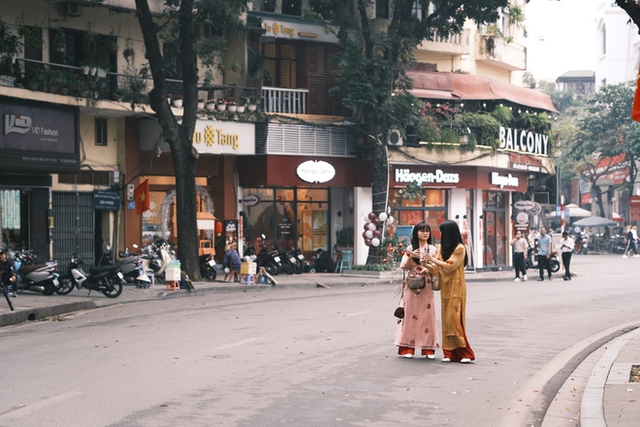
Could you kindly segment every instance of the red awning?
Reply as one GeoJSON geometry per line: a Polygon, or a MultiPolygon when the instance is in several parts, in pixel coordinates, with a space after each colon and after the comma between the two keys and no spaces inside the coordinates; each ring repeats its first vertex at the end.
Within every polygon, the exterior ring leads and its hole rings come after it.
{"type": "Polygon", "coordinates": [[[413,89],[411,93],[419,98],[428,99],[458,99],[462,101],[467,100],[502,100],[512,102],[524,106],[553,112],[557,112],[553,105],[551,98],[545,93],[535,90],[500,82],[484,76],[463,74],[431,72],[408,70],[407,75],[413,79],[413,89]]]}

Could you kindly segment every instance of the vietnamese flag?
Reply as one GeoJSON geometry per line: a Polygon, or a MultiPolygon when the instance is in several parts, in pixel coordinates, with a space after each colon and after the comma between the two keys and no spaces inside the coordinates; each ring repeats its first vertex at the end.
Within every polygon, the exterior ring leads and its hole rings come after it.
{"type": "Polygon", "coordinates": [[[142,183],[135,189],[134,194],[136,209],[136,214],[141,214],[146,211],[150,209],[149,184],[148,179],[142,183]]]}
{"type": "Polygon", "coordinates": [[[637,78],[637,82],[632,109],[631,115],[632,119],[633,119],[640,122],[640,87],[639,89],[640,69],[637,78]]]}

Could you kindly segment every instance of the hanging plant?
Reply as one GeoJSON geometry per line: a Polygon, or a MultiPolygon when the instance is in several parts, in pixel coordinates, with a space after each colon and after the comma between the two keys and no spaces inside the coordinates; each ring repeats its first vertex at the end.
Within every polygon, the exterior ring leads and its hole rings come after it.
{"type": "Polygon", "coordinates": [[[62,53],[66,51],[66,36],[63,30],[59,29],[54,29],[53,32],[53,40],[52,45],[55,51],[62,53]]]}

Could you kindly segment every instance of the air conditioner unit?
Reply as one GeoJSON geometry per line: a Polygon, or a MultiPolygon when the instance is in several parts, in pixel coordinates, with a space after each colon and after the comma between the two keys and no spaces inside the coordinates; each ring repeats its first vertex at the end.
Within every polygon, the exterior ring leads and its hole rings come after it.
{"type": "Polygon", "coordinates": [[[78,17],[82,16],[82,5],[77,3],[69,2],[64,2],[60,4],[60,12],[62,16],[69,17],[78,17]]]}
{"type": "Polygon", "coordinates": [[[403,142],[402,134],[399,130],[395,129],[391,129],[393,130],[390,130],[387,136],[387,144],[391,146],[402,146],[404,141],[403,142]]]}

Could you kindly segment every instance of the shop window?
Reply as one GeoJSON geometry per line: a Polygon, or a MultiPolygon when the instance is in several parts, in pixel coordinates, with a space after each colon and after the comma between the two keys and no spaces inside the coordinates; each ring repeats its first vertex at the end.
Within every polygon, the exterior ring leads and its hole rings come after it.
{"type": "Polygon", "coordinates": [[[110,171],[90,171],[84,170],[77,173],[62,173],[58,174],[58,182],[62,184],[85,185],[97,185],[106,186],[110,185],[110,171]]]}
{"type": "Polygon", "coordinates": [[[387,19],[390,17],[389,8],[389,0],[376,0],[375,4],[376,18],[380,18],[387,19]]]}
{"type": "Polygon", "coordinates": [[[447,217],[447,191],[438,189],[425,189],[424,196],[424,200],[418,197],[412,200],[408,200],[403,196],[404,190],[399,189],[392,190],[389,205],[392,209],[392,215],[397,218],[397,227],[405,228],[404,232],[410,232],[413,225],[423,221],[427,222],[431,228],[433,237],[437,242],[440,238],[439,226],[447,217]]]}
{"type": "Polygon", "coordinates": [[[6,244],[15,249],[15,244],[21,244],[22,240],[21,233],[21,194],[20,190],[0,190],[0,202],[2,239],[6,244]]]}
{"type": "Polygon", "coordinates": [[[506,197],[506,192],[488,191],[484,191],[482,196],[483,198],[483,220],[481,234],[483,254],[483,264],[488,267],[506,265],[506,253],[508,244],[507,240],[506,229],[507,220],[505,203],[506,197]]]}
{"type": "Polygon", "coordinates": [[[328,250],[330,246],[329,211],[329,189],[287,188],[266,189],[262,188],[245,188],[244,195],[251,194],[260,196],[261,201],[258,205],[246,207],[245,212],[244,236],[246,245],[244,250],[252,253],[264,245],[268,249],[277,247],[282,250],[298,248],[309,260],[316,249],[321,248],[328,250]]]}
{"type": "Polygon", "coordinates": [[[107,140],[107,126],[108,122],[106,118],[96,118],[94,122],[95,130],[95,146],[102,146],[106,147],[108,145],[107,140]]]}
{"type": "Polygon", "coordinates": [[[264,11],[267,12],[275,12],[276,2],[276,0],[264,0],[264,11]]]}

